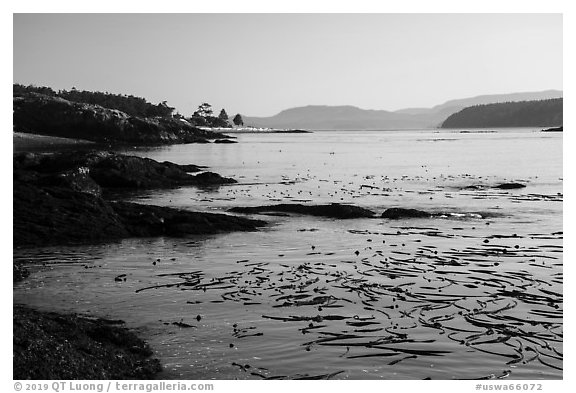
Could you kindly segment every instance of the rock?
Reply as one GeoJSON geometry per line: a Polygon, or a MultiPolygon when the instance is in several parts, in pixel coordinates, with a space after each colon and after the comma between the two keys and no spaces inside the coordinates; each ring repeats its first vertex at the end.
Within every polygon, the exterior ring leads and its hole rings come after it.
{"type": "Polygon", "coordinates": [[[42,153],[36,153],[22,152],[13,154],[13,165],[15,169],[34,171],[46,174],[54,174],[83,167],[91,168],[96,164],[104,159],[115,155],[113,153],[102,151],[89,151],[85,152],[71,151],[63,151],[65,152],[42,153]]]}
{"type": "Polygon", "coordinates": [[[334,203],[327,205],[314,205],[292,204],[280,204],[268,206],[246,207],[236,207],[229,210],[230,212],[252,214],[258,214],[272,212],[277,212],[292,213],[308,215],[343,219],[360,218],[370,218],[374,217],[375,213],[367,209],[355,206],[334,203]]]}
{"type": "Polygon", "coordinates": [[[233,140],[227,139],[218,139],[213,142],[213,143],[222,144],[238,143],[238,142],[233,140]]]}
{"type": "Polygon", "coordinates": [[[19,132],[78,139],[99,142],[122,144],[154,145],[163,144],[205,142],[209,139],[222,138],[223,134],[196,128],[187,123],[174,118],[140,118],[130,116],[123,112],[96,105],[68,101],[62,98],[35,93],[30,93],[23,96],[17,96],[13,98],[13,114],[14,131],[19,132]]]}
{"type": "Polygon", "coordinates": [[[199,186],[213,186],[227,184],[233,184],[238,182],[234,179],[223,177],[216,173],[212,172],[204,172],[194,176],[190,183],[199,186]]]}
{"type": "Polygon", "coordinates": [[[18,176],[29,176],[22,171],[33,171],[44,175],[39,177],[45,185],[63,185],[67,183],[75,186],[77,190],[86,192],[97,193],[97,186],[104,188],[139,189],[164,188],[186,185],[211,185],[235,183],[233,179],[225,178],[210,172],[199,177],[189,174],[201,171],[206,168],[193,165],[180,165],[165,161],[161,163],[151,159],[98,151],[87,152],[63,152],[46,154],[18,153],[14,155],[13,164],[18,176]],[[53,177],[47,178],[48,173],[53,177]]]}
{"type": "Polygon", "coordinates": [[[164,188],[196,183],[196,178],[188,173],[198,171],[198,167],[188,165],[184,166],[166,162],[160,163],[150,159],[133,156],[112,155],[94,164],[90,171],[90,175],[101,187],[108,188],[140,189],[155,188],[164,188]]]}
{"type": "Polygon", "coordinates": [[[159,361],[151,357],[153,353],[149,346],[128,329],[116,325],[115,321],[54,313],[41,312],[23,306],[15,305],[13,315],[13,378],[19,380],[59,380],[150,379],[162,369],[159,361]]]}
{"type": "Polygon", "coordinates": [[[211,234],[234,231],[251,231],[265,225],[264,221],[254,220],[223,214],[194,212],[164,207],[124,202],[114,202],[110,203],[130,234],[137,237],[170,236],[179,237],[187,235],[211,234]]]}
{"type": "Polygon", "coordinates": [[[382,213],[381,217],[384,218],[394,219],[413,218],[423,218],[430,217],[433,215],[425,211],[415,209],[397,208],[389,208],[382,213]]]}
{"type": "Polygon", "coordinates": [[[21,263],[13,262],[13,283],[21,281],[26,278],[30,275],[30,271],[21,263]]]}
{"type": "Polygon", "coordinates": [[[125,238],[131,236],[121,220],[109,204],[100,197],[90,194],[75,191],[63,187],[51,186],[44,186],[15,180],[13,184],[13,243],[15,247],[84,243],[94,243],[125,238]]]}
{"type": "Polygon", "coordinates": [[[13,156],[13,169],[16,170],[24,169],[28,169],[32,167],[37,167],[39,166],[42,155],[29,152],[23,152],[19,153],[15,153],[13,156]]]}
{"type": "Polygon", "coordinates": [[[490,217],[501,217],[502,213],[488,212],[481,212],[443,211],[428,212],[423,210],[400,208],[389,208],[382,213],[381,217],[391,219],[429,218],[451,219],[456,220],[467,220],[484,219],[490,217]]]}
{"type": "Polygon", "coordinates": [[[543,131],[541,132],[563,132],[563,126],[558,126],[560,127],[553,127],[541,130],[543,131]]]}
{"type": "Polygon", "coordinates": [[[40,184],[60,186],[79,192],[88,193],[96,196],[100,196],[102,192],[101,188],[90,176],[90,170],[84,166],[79,168],[75,168],[56,175],[43,177],[39,182],[40,184]]]}
{"type": "Polygon", "coordinates": [[[220,214],[185,211],[166,207],[153,206],[124,202],[109,202],[97,196],[60,187],[43,187],[15,180],[13,190],[13,241],[15,247],[67,244],[80,244],[95,243],[132,237],[171,236],[180,236],[217,233],[233,231],[251,231],[266,224],[262,221],[220,214]]]}
{"type": "Polygon", "coordinates": [[[483,185],[477,184],[479,185],[470,185],[462,187],[461,187],[458,189],[465,190],[482,190],[486,187],[483,185]]]}
{"type": "Polygon", "coordinates": [[[502,189],[504,190],[513,189],[517,189],[524,188],[527,186],[525,185],[520,183],[516,183],[512,182],[513,183],[504,183],[494,186],[494,188],[502,189]]]}
{"type": "Polygon", "coordinates": [[[221,214],[192,212],[162,207],[107,201],[101,196],[100,188],[152,188],[184,185],[211,186],[234,183],[234,179],[226,178],[211,172],[204,172],[198,175],[188,174],[202,169],[193,165],[179,165],[167,162],[161,163],[148,159],[100,152],[78,153],[69,152],[54,154],[14,154],[13,199],[13,243],[17,247],[66,244],[93,243],[142,236],[183,236],[191,234],[208,234],[239,230],[254,230],[265,222],[221,214]]]}

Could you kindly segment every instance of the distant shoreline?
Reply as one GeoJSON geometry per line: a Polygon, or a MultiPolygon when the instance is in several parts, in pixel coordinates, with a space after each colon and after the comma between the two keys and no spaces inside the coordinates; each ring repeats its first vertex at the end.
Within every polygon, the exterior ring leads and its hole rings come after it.
{"type": "Polygon", "coordinates": [[[245,133],[256,134],[282,133],[313,133],[309,130],[297,129],[283,129],[261,128],[253,128],[249,127],[243,128],[236,128],[202,127],[196,127],[205,130],[215,132],[220,132],[228,134],[241,134],[245,133]]]}

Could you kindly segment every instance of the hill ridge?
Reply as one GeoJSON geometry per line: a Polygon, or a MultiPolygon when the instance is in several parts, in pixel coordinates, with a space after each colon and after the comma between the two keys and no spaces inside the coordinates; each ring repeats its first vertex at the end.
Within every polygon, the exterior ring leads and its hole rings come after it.
{"type": "Polygon", "coordinates": [[[303,106],[284,109],[275,115],[266,117],[253,117],[242,114],[245,124],[260,127],[318,129],[328,130],[333,129],[362,129],[366,130],[432,128],[437,128],[451,115],[468,106],[487,103],[483,101],[492,99],[498,102],[505,102],[510,100],[514,102],[521,101],[526,97],[534,97],[542,99],[555,98],[563,95],[563,91],[550,89],[539,92],[523,92],[504,94],[482,95],[460,99],[450,100],[430,108],[409,108],[393,111],[374,109],[363,109],[353,105],[323,105],[311,104],[303,106]]]}

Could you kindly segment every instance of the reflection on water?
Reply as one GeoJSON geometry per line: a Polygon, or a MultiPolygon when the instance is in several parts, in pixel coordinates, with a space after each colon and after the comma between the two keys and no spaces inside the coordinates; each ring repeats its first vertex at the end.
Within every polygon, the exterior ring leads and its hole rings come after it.
{"type": "Polygon", "coordinates": [[[518,131],[487,134],[462,134],[453,132],[353,133],[340,132],[291,135],[239,135],[240,144],[174,146],[138,153],[159,160],[206,165],[216,172],[237,178],[241,184],[208,190],[189,188],[149,192],[132,198],[139,201],[205,211],[222,211],[231,207],[295,201],[302,203],[348,202],[380,212],[394,206],[455,213],[444,217],[407,220],[369,219],[339,220],[305,217],[262,216],[271,223],[264,231],[182,239],[132,239],[107,245],[15,251],[15,258],[32,262],[35,275],[14,287],[14,300],[41,308],[80,312],[123,319],[151,343],[166,368],[160,378],[219,379],[325,377],[330,378],[415,379],[490,378],[557,379],[562,377],[562,136],[518,131]],[[527,188],[506,191],[490,187],[504,181],[525,182],[527,188]]]}

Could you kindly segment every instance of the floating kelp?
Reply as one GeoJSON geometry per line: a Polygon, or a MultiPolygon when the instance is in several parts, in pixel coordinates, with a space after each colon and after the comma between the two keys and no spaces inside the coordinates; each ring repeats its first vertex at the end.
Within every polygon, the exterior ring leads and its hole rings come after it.
{"type": "MultiPolygon", "coordinates": [[[[457,233],[446,233],[438,228],[426,226],[413,227],[401,226],[391,232],[383,231],[348,230],[349,235],[360,238],[359,247],[326,253],[308,244],[299,257],[259,260],[254,258],[234,260],[228,272],[215,277],[206,277],[199,271],[158,274],[158,284],[137,289],[138,293],[154,288],[194,290],[194,295],[209,302],[235,303],[260,315],[262,319],[252,321],[248,327],[234,329],[231,338],[248,342],[270,338],[266,327],[282,324],[282,332],[294,331],[294,349],[309,352],[343,349],[336,355],[355,363],[379,359],[392,369],[427,358],[455,358],[461,350],[479,353],[504,367],[520,368],[534,362],[553,370],[562,369],[563,313],[561,258],[561,232],[534,234],[483,231],[479,236],[470,236],[458,247],[450,239],[463,237],[457,233]],[[420,244],[409,241],[428,239],[420,244]],[[439,241],[430,241],[432,235],[439,241]]],[[[278,374],[237,363],[239,369],[254,378],[281,379],[338,377],[342,374],[296,375],[284,372],[278,374]]],[[[480,378],[505,378],[507,374],[496,374],[480,378]]]]}

